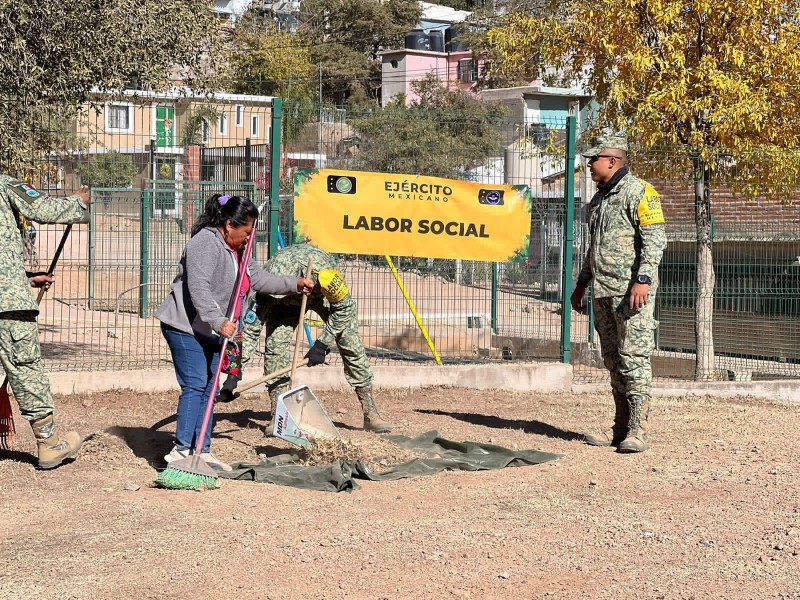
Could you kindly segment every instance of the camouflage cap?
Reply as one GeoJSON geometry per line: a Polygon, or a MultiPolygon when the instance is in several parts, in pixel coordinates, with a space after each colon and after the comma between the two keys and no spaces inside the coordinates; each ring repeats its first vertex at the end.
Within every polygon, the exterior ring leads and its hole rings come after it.
{"type": "Polygon", "coordinates": [[[583,156],[589,158],[600,154],[603,150],[612,149],[621,150],[627,152],[629,147],[626,138],[618,136],[599,136],[592,141],[592,147],[584,152],[583,151],[583,156]]]}

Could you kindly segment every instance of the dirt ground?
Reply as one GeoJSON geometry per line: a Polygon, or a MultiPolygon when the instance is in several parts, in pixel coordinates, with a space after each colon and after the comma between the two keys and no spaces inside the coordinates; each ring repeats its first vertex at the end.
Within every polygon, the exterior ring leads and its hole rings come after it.
{"type": "MultiPolygon", "coordinates": [[[[563,454],[563,458],[542,465],[476,473],[454,472],[391,482],[365,482],[353,493],[313,492],[251,482],[223,481],[220,490],[201,492],[158,490],[151,483],[170,444],[176,394],[109,393],[58,398],[60,423],[89,435],[83,451],[74,462],[49,473],[35,470],[29,453],[34,445],[29,428],[21,426],[19,445],[0,462],[0,598],[177,598],[296,599],[553,598],[800,598],[800,456],[796,450],[800,408],[750,399],[656,398],[653,410],[653,448],[642,455],[623,455],[582,443],[582,432],[609,421],[611,395],[545,395],[437,389],[381,392],[377,397],[384,414],[399,425],[398,432],[413,436],[434,428],[450,439],[489,442],[512,448],[539,449],[563,454]]],[[[219,407],[213,448],[222,459],[251,461],[283,451],[286,446],[262,434],[267,415],[263,398],[254,395],[219,407]]],[[[359,431],[360,416],[351,392],[317,393],[347,438],[369,445],[376,436],[359,431]]]]}

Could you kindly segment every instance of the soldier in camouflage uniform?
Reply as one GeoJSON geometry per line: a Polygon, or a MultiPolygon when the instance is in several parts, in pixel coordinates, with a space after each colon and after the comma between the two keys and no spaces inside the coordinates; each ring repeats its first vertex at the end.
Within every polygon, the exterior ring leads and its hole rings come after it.
{"type": "MultiPolygon", "coordinates": [[[[324,322],[323,332],[306,355],[310,366],[322,364],[332,344],[337,344],[343,363],[346,380],[355,390],[363,410],[365,430],[381,433],[390,432],[393,427],[381,418],[375,405],[372,392],[373,373],[358,333],[357,307],[338,268],[338,259],[310,244],[296,244],[280,250],[263,266],[267,271],[279,275],[302,276],[307,268],[309,257],[313,257],[311,278],[316,284],[307,301],[306,309],[315,311],[324,322]]],[[[262,326],[266,326],[264,375],[291,364],[290,344],[299,321],[301,298],[293,296],[267,295],[259,294],[256,298],[256,319],[245,325],[242,352],[243,365],[252,356],[257,347],[262,326]]],[[[288,387],[289,377],[285,376],[267,382],[273,419],[278,395],[288,387]]],[[[231,394],[236,382],[230,376],[224,385],[222,395],[231,394]]]]}
{"type": "Polygon", "coordinates": [[[31,423],[37,442],[39,467],[45,469],[53,468],[77,454],[82,443],[80,435],[73,431],[58,436],[53,416],[54,407],[49,381],[43,370],[36,322],[39,309],[31,291],[31,287],[49,287],[53,280],[49,275],[26,273],[23,259],[23,221],[28,220],[43,223],[83,223],[88,221],[89,198],[86,192],[64,198],[53,198],[12,177],[0,175],[0,359],[23,417],[31,423]]]}
{"type": "Polygon", "coordinates": [[[598,434],[585,436],[588,444],[598,446],[616,446],[620,452],[643,452],[649,447],[648,427],[652,377],[650,359],[654,346],[654,333],[658,324],[654,317],[654,300],[658,284],[658,268],[666,243],[665,223],[658,194],[651,185],[632,175],[626,166],[628,145],[623,137],[600,137],[584,155],[589,161],[591,175],[598,188],[588,207],[589,247],[571,301],[572,307],[579,312],[583,310],[583,299],[587,286],[593,281],[593,304],[596,329],[599,335],[604,363],[610,372],[615,411],[613,427],[598,434]]]}

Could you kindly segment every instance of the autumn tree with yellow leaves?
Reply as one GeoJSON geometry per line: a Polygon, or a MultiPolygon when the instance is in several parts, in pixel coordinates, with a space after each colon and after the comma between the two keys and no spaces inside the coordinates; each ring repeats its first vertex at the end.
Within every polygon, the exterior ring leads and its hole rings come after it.
{"type": "Polygon", "coordinates": [[[642,151],[662,144],[680,148],[683,164],[665,166],[693,173],[697,256],[696,336],[697,348],[696,378],[702,380],[714,377],[712,319],[715,278],[711,249],[711,212],[710,189],[723,170],[736,175],[732,180],[735,190],[749,197],[761,196],[789,203],[786,184],[798,182],[800,135],[800,11],[797,3],[778,0],[576,0],[553,3],[545,16],[536,17],[519,13],[508,15],[487,35],[497,58],[491,66],[499,72],[538,75],[547,65],[593,94],[600,107],[596,127],[626,134],[642,151]]]}
{"type": "Polygon", "coordinates": [[[302,101],[316,97],[316,65],[312,63],[308,41],[303,36],[280,30],[274,22],[256,9],[251,9],[243,15],[234,31],[230,53],[230,61],[232,73],[231,87],[234,92],[250,94],[273,95],[289,101],[302,101]]]}

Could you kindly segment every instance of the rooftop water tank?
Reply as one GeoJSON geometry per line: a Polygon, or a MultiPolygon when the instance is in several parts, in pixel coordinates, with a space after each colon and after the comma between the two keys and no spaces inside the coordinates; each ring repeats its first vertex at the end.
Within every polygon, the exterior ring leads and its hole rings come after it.
{"type": "Polygon", "coordinates": [[[426,50],[430,50],[430,37],[422,29],[414,29],[405,36],[405,49],[426,50]]]}
{"type": "Polygon", "coordinates": [[[444,32],[445,52],[455,52],[466,51],[468,49],[465,43],[457,39],[460,33],[455,27],[447,27],[444,32]]]}
{"type": "Polygon", "coordinates": [[[440,30],[432,30],[429,32],[430,46],[430,50],[434,52],[444,52],[444,33],[440,30]]]}

